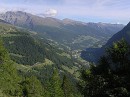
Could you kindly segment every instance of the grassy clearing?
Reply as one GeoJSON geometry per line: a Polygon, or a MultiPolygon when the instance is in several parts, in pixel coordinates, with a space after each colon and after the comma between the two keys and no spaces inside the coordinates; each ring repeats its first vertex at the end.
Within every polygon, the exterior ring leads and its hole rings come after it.
{"type": "Polygon", "coordinates": [[[64,52],[60,54],[60,53],[57,54],[61,56],[65,56],[70,59],[71,59],[71,56],[68,54],[64,52]]]}
{"type": "Polygon", "coordinates": [[[19,57],[20,58],[25,57],[23,56],[18,54],[10,53],[11,56],[19,57]]]}
{"type": "Polygon", "coordinates": [[[1,37],[8,37],[19,36],[17,34],[0,34],[1,37]]]}
{"type": "Polygon", "coordinates": [[[45,62],[43,63],[37,63],[31,67],[35,67],[40,68],[47,65],[51,65],[54,64],[52,61],[46,58],[45,57],[45,62]]]}
{"type": "Polygon", "coordinates": [[[0,91],[0,97],[9,97],[7,95],[3,94],[1,90],[0,91]]]}
{"type": "Polygon", "coordinates": [[[80,75],[79,70],[78,72],[78,67],[74,66],[71,68],[70,68],[66,66],[62,65],[62,68],[67,71],[71,74],[74,75],[78,80],[78,78],[80,75]]]}
{"type": "Polygon", "coordinates": [[[31,66],[27,65],[25,65],[14,63],[16,64],[14,64],[18,71],[19,70],[25,72],[27,72],[31,70],[32,70],[31,66]]]}
{"type": "Polygon", "coordinates": [[[44,63],[36,63],[36,64],[32,66],[19,64],[16,63],[14,64],[18,71],[19,70],[20,70],[24,72],[32,71],[36,71],[32,68],[39,68],[39,69],[47,65],[52,65],[54,63],[48,59],[47,60],[46,58],[44,63]]]}

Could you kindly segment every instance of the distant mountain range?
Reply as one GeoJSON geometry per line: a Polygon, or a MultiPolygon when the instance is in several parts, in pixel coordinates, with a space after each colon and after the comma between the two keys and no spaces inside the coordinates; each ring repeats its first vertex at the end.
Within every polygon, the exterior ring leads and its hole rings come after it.
{"type": "Polygon", "coordinates": [[[24,12],[21,11],[15,12],[8,11],[8,12],[1,14],[0,15],[0,19],[1,19],[14,25],[17,26],[21,27],[26,28],[32,31],[36,31],[38,36],[42,38],[46,37],[44,38],[50,39],[64,45],[68,46],[72,49],[84,49],[90,47],[100,47],[104,44],[105,44],[108,39],[117,32],[121,30],[121,29],[125,26],[121,24],[117,24],[99,23],[86,23],[69,19],[65,19],[61,20],[54,18],[52,18],[48,17],[44,18],[24,12]]]}
{"type": "Polygon", "coordinates": [[[90,48],[85,51],[82,52],[82,57],[85,59],[93,62],[98,61],[98,60],[100,57],[101,56],[105,53],[106,48],[110,47],[112,44],[122,39],[125,39],[129,45],[130,43],[130,21],[122,30],[112,36],[102,48],[96,49],[90,49],[90,48]]]}

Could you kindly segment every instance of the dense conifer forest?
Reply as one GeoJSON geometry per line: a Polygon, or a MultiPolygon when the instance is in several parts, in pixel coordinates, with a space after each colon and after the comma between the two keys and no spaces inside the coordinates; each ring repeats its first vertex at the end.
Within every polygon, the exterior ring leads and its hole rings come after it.
{"type": "MultiPolygon", "coordinates": [[[[130,58],[129,60],[130,54],[130,47],[124,39],[121,40],[113,44],[111,47],[107,48],[106,53],[105,55],[101,57],[97,65],[93,64],[92,63],[90,68],[86,70],[86,69],[81,70],[80,80],[75,80],[74,77],[70,79],[70,76],[74,76],[63,72],[61,72],[57,65],[45,65],[47,66],[41,68],[35,67],[29,70],[28,71],[16,68],[17,62],[17,58],[13,61],[11,60],[9,52],[4,47],[11,48],[8,50],[15,52],[19,52],[19,55],[25,54],[29,53],[30,50],[25,51],[22,51],[22,45],[20,47],[19,41],[21,43],[25,41],[25,46],[27,42],[31,43],[35,46],[35,42],[32,42],[33,38],[26,36],[19,36],[14,38],[10,37],[7,39],[7,37],[3,39],[5,42],[3,42],[1,37],[0,44],[0,75],[0,96],[3,97],[15,97],[17,96],[22,97],[20,96],[29,97],[112,97],[110,96],[117,97],[128,97],[130,96],[129,81],[129,77],[130,65],[129,67],[130,58]],[[12,45],[12,49],[6,42],[9,38],[11,44],[11,42],[11,41],[15,41],[16,38],[16,41],[18,37],[18,41],[16,43],[21,49],[20,51],[15,50],[16,47],[12,45]],[[5,47],[4,46],[6,43],[5,47]]],[[[38,46],[32,47],[32,51],[35,48],[34,51],[42,50],[44,49],[40,49],[40,45],[36,45],[38,46]]],[[[33,57],[29,57],[31,60],[36,59],[31,55],[33,57]]],[[[31,47],[31,44],[27,45],[31,47]]],[[[41,56],[41,58],[43,58],[44,59],[45,58],[41,56]]],[[[46,55],[45,53],[42,55],[46,55]]]]}
{"type": "Polygon", "coordinates": [[[124,39],[123,39],[115,43],[111,47],[107,49],[106,53],[107,54],[101,57],[97,66],[93,65],[91,65],[91,68],[87,70],[82,70],[82,80],[80,84],[79,82],[79,87],[80,87],[82,91],[81,92],[83,93],[84,97],[130,97],[130,78],[129,73],[130,75],[130,65],[129,67],[130,61],[130,47],[124,39]]]}

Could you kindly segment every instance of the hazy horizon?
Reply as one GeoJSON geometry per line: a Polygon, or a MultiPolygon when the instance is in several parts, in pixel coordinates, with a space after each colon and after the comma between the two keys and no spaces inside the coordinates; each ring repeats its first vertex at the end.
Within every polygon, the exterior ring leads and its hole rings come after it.
{"type": "Polygon", "coordinates": [[[55,18],[62,19],[67,18],[72,19],[77,21],[88,22],[94,22],[98,23],[99,22],[117,24],[127,24],[129,21],[130,20],[128,16],[130,15],[130,13],[128,13],[130,9],[130,2],[129,0],[125,0],[125,3],[124,0],[90,0],[92,1],[86,0],[48,0],[0,0],[0,5],[1,7],[0,12],[11,11],[22,11],[30,13],[41,16],[53,17],[55,18]]]}

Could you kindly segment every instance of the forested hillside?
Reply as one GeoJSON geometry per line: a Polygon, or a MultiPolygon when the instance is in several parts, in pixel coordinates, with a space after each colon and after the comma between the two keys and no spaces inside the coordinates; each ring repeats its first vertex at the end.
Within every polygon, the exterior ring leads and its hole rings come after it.
{"type": "Polygon", "coordinates": [[[24,68],[24,71],[20,70],[22,68],[17,68],[21,65],[14,62],[13,63],[9,57],[9,53],[7,51],[3,46],[3,43],[1,39],[0,42],[0,71],[0,78],[1,76],[0,83],[0,96],[3,97],[13,97],[17,96],[34,97],[84,97],[77,91],[79,90],[84,96],[85,97],[112,97],[110,96],[117,97],[129,97],[130,95],[129,84],[129,74],[130,68],[129,64],[130,60],[129,61],[130,53],[130,47],[124,39],[121,40],[116,43],[115,43],[107,50],[107,54],[102,57],[101,58],[97,66],[91,64],[91,68],[87,70],[83,69],[81,77],[81,81],[80,79],[78,85],[79,89],[76,89],[75,84],[73,84],[74,80],[70,79],[70,77],[67,73],[65,74],[57,69],[56,67],[50,66],[50,68],[46,67],[46,71],[41,69],[44,67],[37,69],[40,67],[37,67],[33,68],[28,71],[29,67],[20,67],[24,68]],[[45,73],[50,76],[49,78],[45,79],[43,75],[41,75],[45,73]],[[38,70],[41,70],[45,72],[38,72],[38,70]],[[51,72],[48,71],[51,70],[51,72]]]}
{"type": "Polygon", "coordinates": [[[81,95],[80,94],[77,89],[76,84],[79,74],[80,62],[77,61],[73,59],[69,53],[70,52],[65,52],[65,51],[58,48],[49,41],[45,39],[41,39],[37,37],[35,37],[35,33],[31,33],[26,30],[17,28],[5,22],[1,21],[1,25],[0,26],[1,30],[0,34],[1,38],[0,47],[1,68],[0,66],[1,71],[0,78],[1,85],[0,86],[0,96],[9,97],[15,96],[36,97],[67,97],[64,95],[69,95],[69,97],[78,97],[81,95]],[[66,88],[70,88],[70,90],[68,91],[64,89],[66,88]]]}
{"type": "Polygon", "coordinates": [[[73,86],[70,82],[65,76],[63,79],[63,81],[61,80],[59,75],[58,70],[55,69],[51,77],[49,82],[48,80],[47,88],[45,84],[41,83],[41,81],[37,79],[37,77],[32,74],[30,76],[28,75],[19,74],[17,70],[17,69],[14,64],[17,64],[10,60],[9,55],[7,51],[3,46],[3,44],[1,40],[0,41],[0,64],[1,62],[0,71],[0,97],[14,97],[19,96],[19,97],[23,96],[26,97],[66,97],[66,96],[63,95],[72,95],[67,97],[79,97],[80,96],[76,96],[77,93],[73,91],[72,92],[72,88],[74,91],[74,87],[70,87],[68,86],[73,86]],[[64,91],[66,88],[70,88],[71,91],[64,91]]]}

